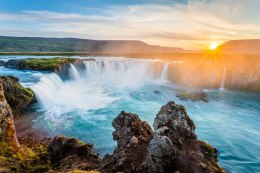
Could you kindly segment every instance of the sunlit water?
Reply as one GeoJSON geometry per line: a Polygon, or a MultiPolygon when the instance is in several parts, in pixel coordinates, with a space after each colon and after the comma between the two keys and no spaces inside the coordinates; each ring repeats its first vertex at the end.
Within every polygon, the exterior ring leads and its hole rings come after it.
{"type": "MultiPolygon", "coordinates": [[[[29,86],[35,91],[39,102],[31,107],[18,121],[20,121],[19,126],[28,125],[31,131],[38,130],[52,136],[59,134],[76,137],[87,142],[93,143],[96,151],[102,155],[112,152],[116,144],[112,139],[112,131],[114,130],[111,124],[113,120],[122,110],[138,114],[142,120],[146,121],[151,125],[156,114],[159,110],[161,106],[172,100],[185,106],[188,113],[196,125],[196,132],[201,140],[207,141],[218,149],[220,153],[219,160],[221,165],[229,172],[260,172],[260,93],[255,93],[226,90],[204,90],[207,94],[210,102],[206,103],[201,101],[180,101],[175,94],[181,90],[195,90],[198,88],[187,88],[179,86],[167,81],[167,64],[161,67],[159,71],[154,69],[158,60],[140,60],[116,58],[97,58],[97,62],[85,62],[87,71],[79,71],[72,66],[70,72],[71,80],[63,81],[55,74],[30,71],[22,71],[0,67],[0,75],[13,75],[19,77],[23,86],[29,86]]],[[[31,133],[27,129],[18,127],[20,133],[31,133]]],[[[0,59],[5,59],[9,57],[0,57],[0,59]]]]}

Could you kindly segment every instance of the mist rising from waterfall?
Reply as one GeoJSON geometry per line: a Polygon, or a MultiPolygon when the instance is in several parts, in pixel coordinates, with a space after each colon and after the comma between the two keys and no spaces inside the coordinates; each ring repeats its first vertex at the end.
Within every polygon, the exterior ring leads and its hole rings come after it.
{"type": "Polygon", "coordinates": [[[157,60],[144,60],[100,58],[93,61],[85,61],[86,71],[80,71],[71,63],[69,69],[70,79],[63,82],[57,74],[53,74],[42,77],[39,83],[38,83],[32,87],[40,103],[44,109],[55,109],[56,113],[60,113],[77,109],[87,110],[103,108],[122,97],[125,97],[124,93],[129,93],[130,90],[134,90],[148,83],[159,81],[162,75],[165,80],[167,76],[167,65],[162,69],[156,70],[157,60]],[[118,95],[114,95],[115,91],[122,94],[118,95]]]}

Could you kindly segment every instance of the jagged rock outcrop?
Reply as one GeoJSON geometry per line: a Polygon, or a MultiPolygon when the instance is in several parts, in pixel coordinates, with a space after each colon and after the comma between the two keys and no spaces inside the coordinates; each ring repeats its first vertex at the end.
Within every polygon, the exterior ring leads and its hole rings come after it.
{"type": "Polygon", "coordinates": [[[118,146],[112,155],[106,155],[103,159],[101,169],[104,172],[123,172],[128,173],[132,172],[163,173],[186,172],[184,173],[195,172],[201,173],[206,172],[224,172],[224,170],[217,165],[217,157],[218,153],[215,148],[204,142],[197,140],[197,137],[195,133],[195,126],[193,122],[188,116],[184,107],[173,102],[170,102],[161,108],[154,121],[154,133],[147,123],[140,120],[137,115],[123,112],[117,117],[116,117],[112,123],[116,130],[113,134],[113,138],[117,141],[118,146]]]}
{"type": "Polygon", "coordinates": [[[104,172],[129,172],[140,171],[140,165],[142,161],[146,154],[147,148],[152,137],[152,130],[150,126],[145,122],[140,120],[138,116],[134,114],[130,113],[121,112],[114,120],[112,124],[115,129],[116,129],[113,133],[113,139],[117,141],[117,147],[114,151],[113,155],[108,155],[104,156],[103,162],[102,164],[102,168],[104,172]]]}
{"type": "Polygon", "coordinates": [[[19,83],[19,79],[13,76],[0,76],[0,80],[2,81],[3,88],[5,97],[13,112],[13,113],[15,116],[20,115],[23,110],[31,103],[35,101],[35,97],[33,91],[29,88],[25,88],[19,83]]]}
{"type": "Polygon", "coordinates": [[[64,172],[76,169],[85,170],[93,170],[97,169],[100,165],[100,160],[96,154],[94,154],[93,150],[93,146],[90,144],[84,143],[74,138],[69,138],[62,136],[56,136],[52,141],[48,148],[48,153],[51,159],[51,163],[53,164],[54,168],[54,170],[64,172]]]}
{"type": "Polygon", "coordinates": [[[19,148],[19,144],[17,138],[15,129],[14,124],[13,116],[12,111],[8,104],[8,103],[5,98],[4,91],[3,82],[0,77],[0,142],[3,143],[7,143],[10,147],[12,150],[16,150],[19,148]]]}
{"type": "Polygon", "coordinates": [[[18,59],[13,59],[9,60],[5,63],[5,67],[9,68],[13,68],[23,70],[29,70],[44,71],[48,71],[57,73],[62,79],[66,79],[69,78],[70,72],[69,74],[70,64],[72,64],[79,70],[85,70],[86,68],[85,64],[84,64],[83,60],[75,58],[55,57],[57,58],[38,58],[18,59]]]}

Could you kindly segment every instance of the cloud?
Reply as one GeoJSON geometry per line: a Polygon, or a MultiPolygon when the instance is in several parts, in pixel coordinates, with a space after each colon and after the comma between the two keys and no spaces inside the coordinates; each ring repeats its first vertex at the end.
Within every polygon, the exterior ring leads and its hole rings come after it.
{"type": "Polygon", "coordinates": [[[259,24],[260,13],[256,5],[260,5],[258,0],[249,0],[246,2],[242,0],[233,1],[229,0],[191,0],[169,5],[165,4],[158,5],[153,3],[140,5],[115,6],[107,6],[106,8],[97,10],[91,14],[63,13],[48,11],[23,11],[19,13],[0,13],[0,32],[5,35],[28,36],[72,37],[88,38],[93,39],[138,39],[153,44],[158,44],[166,46],[181,46],[187,49],[201,49],[208,46],[212,41],[223,42],[232,39],[239,39],[260,37],[260,22],[259,24]],[[253,16],[249,16],[249,11],[252,11],[253,16]]]}

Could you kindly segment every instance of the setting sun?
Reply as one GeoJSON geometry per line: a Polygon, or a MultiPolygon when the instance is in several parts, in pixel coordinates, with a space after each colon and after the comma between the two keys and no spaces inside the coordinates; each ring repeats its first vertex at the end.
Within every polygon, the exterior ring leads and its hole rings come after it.
{"type": "Polygon", "coordinates": [[[214,50],[220,45],[217,43],[214,43],[210,44],[210,50],[214,50]]]}

